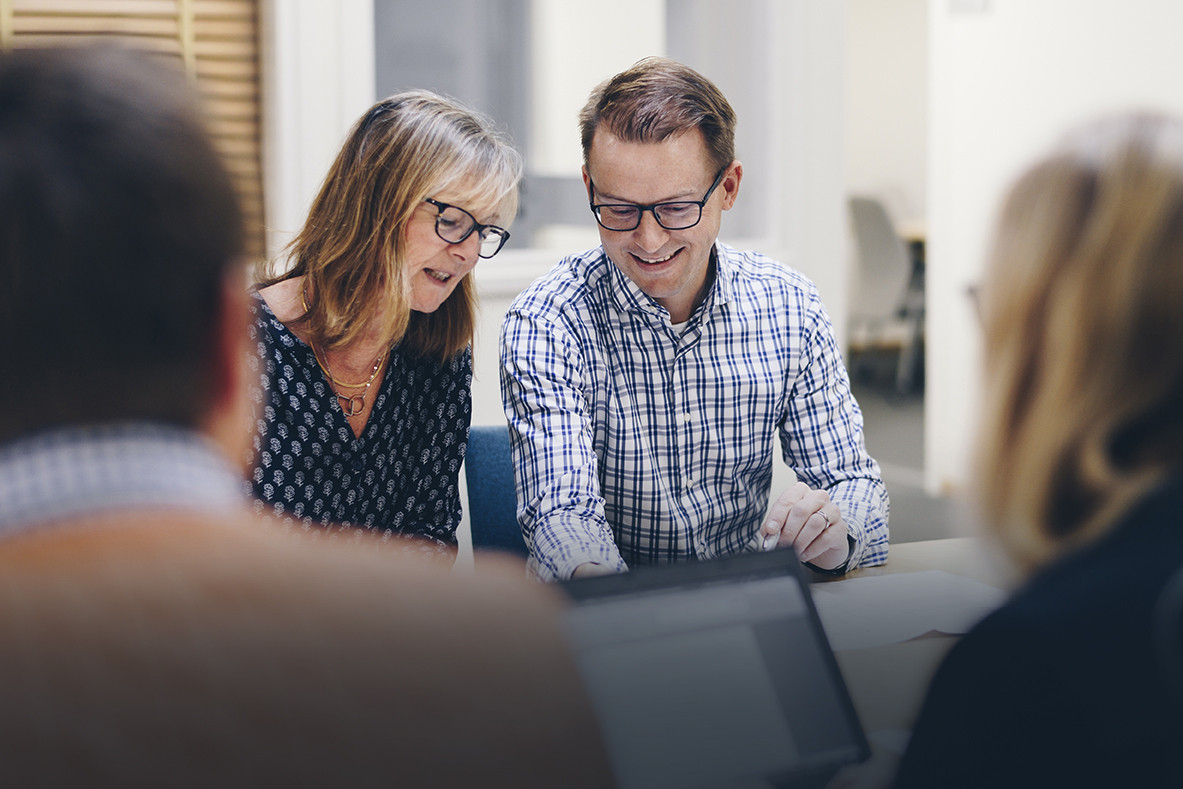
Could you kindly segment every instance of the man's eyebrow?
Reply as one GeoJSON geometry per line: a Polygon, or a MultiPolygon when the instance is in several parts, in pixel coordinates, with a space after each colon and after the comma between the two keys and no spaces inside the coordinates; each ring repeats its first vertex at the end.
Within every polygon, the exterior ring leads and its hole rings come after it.
{"type": "Polygon", "coordinates": [[[698,196],[697,192],[691,191],[687,191],[678,195],[665,197],[661,199],[647,203],[626,199],[601,189],[599,185],[592,180],[595,190],[595,194],[596,202],[609,202],[617,204],[632,205],[653,205],[670,202],[697,202],[698,196]]]}

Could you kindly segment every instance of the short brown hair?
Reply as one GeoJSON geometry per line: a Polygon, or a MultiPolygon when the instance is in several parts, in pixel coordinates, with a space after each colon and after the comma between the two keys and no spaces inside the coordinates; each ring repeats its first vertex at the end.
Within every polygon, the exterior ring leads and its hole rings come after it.
{"type": "Polygon", "coordinates": [[[1018,179],[1002,207],[982,296],[985,327],[985,408],[977,460],[981,505],[1012,555],[1029,567],[1038,566],[1070,546],[1096,538],[1165,474],[1183,469],[1183,248],[1183,121],[1159,115],[1137,114],[1103,119],[1082,128],[1018,179]]]}
{"type": "Polygon", "coordinates": [[[495,207],[503,224],[508,224],[517,210],[517,187],[522,171],[521,157],[488,118],[436,93],[421,90],[399,93],[375,104],[357,121],[327,174],[300,233],[281,257],[266,265],[263,286],[302,275],[309,284],[309,311],[301,319],[314,342],[326,348],[344,347],[362,334],[381,313],[386,315],[385,333],[390,343],[401,342],[406,350],[446,360],[470,345],[475,327],[475,288],[471,276],[465,276],[450,297],[433,314],[412,312],[403,275],[402,254],[405,228],[415,210],[426,199],[448,190],[462,206],[482,205],[495,207]]]}
{"type": "Polygon", "coordinates": [[[594,88],[580,115],[581,142],[586,166],[595,132],[602,126],[614,136],[629,142],[655,143],[697,128],[702,132],[714,170],[721,170],[735,159],[735,138],[736,115],[726,98],[712,82],[688,66],[666,58],[648,57],[594,88]]]}
{"type": "Polygon", "coordinates": [[[57,50],[21,50],[0,54],[0,334],[9,339],[0,384],[0,438],[53,426],[141,418],[195,427],[208,408],[209,365],[228,267],[239,262],[243,240],[242,222],[233,185],[203,126],[195,95],[183,73],[160,58],[105,46],[57,50]]]}

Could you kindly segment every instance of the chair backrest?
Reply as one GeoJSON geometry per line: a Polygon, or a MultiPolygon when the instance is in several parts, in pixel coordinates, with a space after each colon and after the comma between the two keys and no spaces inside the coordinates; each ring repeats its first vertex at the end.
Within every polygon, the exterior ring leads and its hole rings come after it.
{"type": "Polygon", "coordinates": [[[516,497],[514,475],[510,451],[509,430],[507,425],[480,425],[470,427],[466,458],[464,463],[468,496],[469,519],[474,553],[491,550],[508,552],[524,557],[528,554],[516,516],[516,497]]]}
{"type": "Polygon", "coordinates": [[[897,234],[883,203],[873,198],[853,196],[848,201],[857,254],[857,267],[850,310],[852,316],[888,318],[896,314],[906,296],[912,273],[912,265],[904,240],[897,234]]]}

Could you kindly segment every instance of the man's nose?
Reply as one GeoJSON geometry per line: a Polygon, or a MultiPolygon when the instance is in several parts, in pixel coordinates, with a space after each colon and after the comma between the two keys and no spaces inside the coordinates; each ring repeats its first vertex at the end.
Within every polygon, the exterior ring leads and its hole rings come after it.
{"type": "Polygon", "coordinates": [[[657,220],[652,209],[642,212],[639,225],[634,232],[634,237],[638,245],[646,251],[656,251],[664,245],[669,237],[669,233],[657,220]]]}

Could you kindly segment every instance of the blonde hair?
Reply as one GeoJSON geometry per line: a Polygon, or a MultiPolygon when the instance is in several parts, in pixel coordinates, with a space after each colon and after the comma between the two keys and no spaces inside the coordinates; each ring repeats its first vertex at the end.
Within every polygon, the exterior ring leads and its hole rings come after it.
{"type": "Polygon", "coordinates": [[[517,211],[517,187],[522,174],[522,158],[485,117],[430,91],[408,91],[380,101],[358,120],[326,176],[301,232],[279,258],[265,265],[262,286],[304,275],[309,309],[299,320],[317,345],[330,349],[347,346],[378,321],[391,344],[399,342],[409,351],[446,360],[470,345],[475,325],[475,290],[471,277],[464,277],[446,302],[433,313],[414,313],[411,308],[403,258],[406,225],[417,207],[427,198],[446,193],[462,207],[492,207],[506,225],[517,211]]]}
{"type": "Polygon", "coordinates": [[[1183,468],[1183,122],[1158,115],[1137,114],[1099,120],[1079,130],[1016,181],[1001,210],[983,292],[985,403],[977,460],[981,509],[1012,557],[1031,570],[1074,546],[1096,539],[1167,473],[1183,468]]]}

